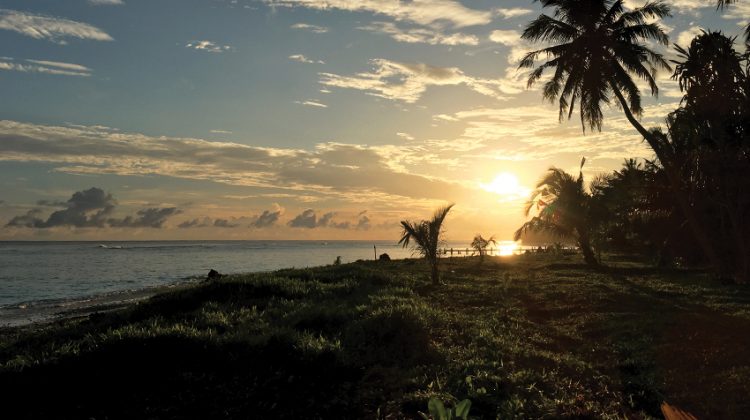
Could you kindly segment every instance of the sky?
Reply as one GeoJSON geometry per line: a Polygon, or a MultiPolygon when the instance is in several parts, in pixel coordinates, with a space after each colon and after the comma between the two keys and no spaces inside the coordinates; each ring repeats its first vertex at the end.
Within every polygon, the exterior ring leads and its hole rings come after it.
{"type": "MultiPolygon", "coordinates": [[[[535,47],[519,39],[524,26],[541,13],[540,4],[531,1],[437,0],[3,0],[0,4],[0,160],[0,240],[347,239],[355,240],[398,239],[400,220],[428,218],[438,206],[456,203],[445,224],[448,240],[465,240],[478,233],[507,240],[523,221],[523,203],[543,172],[552,165],[574,172],[585,155],[587,177],[617,169],[627,157],[651,158],[651,152],[616,108],[607,111],[602,133],[583,133],[579,119],[559,123],[555,106],[542,100],[539,89],[526,89],[526,72],[517,70],[519,58],[535,47]]],[[[702,27],[738,36],[750,11],[750,0],[718,12],[711,0],[670,0],[673,16],[662,22],[672,41],[684,46],[702,27]]],[[[667,72],[659,74],[660,97],[646,100],[643,123],[658,127],[682,96],[667,72]]],[[[668,58],[675,58],[672,48],[660,48],[668,58]]],[[[626,1],[631,8],[644,2],[626,1]]]]}

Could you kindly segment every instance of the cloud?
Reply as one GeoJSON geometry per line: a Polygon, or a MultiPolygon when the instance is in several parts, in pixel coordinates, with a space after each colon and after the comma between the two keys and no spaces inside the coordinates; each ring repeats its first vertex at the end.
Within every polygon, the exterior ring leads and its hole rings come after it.
{"type": "Polygon", "coordinates": [[[170,217],[181,213],[181,211],[175,207],[169,207],[165,208],[149,208],[138,210],[135,216],[127,216],[122,219],[109,219],[108,224],[112,227],[135,228],[162,228],[167,219],[170,217]]]}
{"type": "Polygon", "coordinates": [[[42,206],[65,207],[64,209],[52,212],[45,221],[41,216],[42,210],[37,208],[30,210],[25,214],[14,217],[7,223],[5,227],[50,228],[64,226],[82,228],[125,227],[140,227],[161,228],[166,220],[172,215],[179,214],[180,210],[174,207],[164,208],[149,208],[138,210],[135,216],[130,216],[120,219],[110,217],[113,213],[117,203],[111,194],[105,192],[99,188],[93,187],[86,190],[75,192],[67,202],[49,201],[41,200],[37,204],[42,206]]]}
{"type": "Polygon", "coordinates": [[[413,103],[418,101],[429,86],[440,86],[463,85],[481,94],[499,99],[506,99],[505,94],[516,94],[522,92],[520,88],[513,86],[502,79],[496,80],[470,77],[457,67],[437,67],[422,63],[402,63],[380,58],[371,60],[374,68],[370,73],[359,73],[353,76],[345,76],[329,73],[320,73],[320,83],[326,86],[362,90],[371,95],[387,99],[413,103]]]}
{"type": "Polygon", "coordinates": [[[359,219],[355,228],[355,229],[360,230],[369,230],[371,227],[371,221],[369,217],[365,215],[360,215],[359,219]]]}
{"type": "Polygon", "coordinates": [[[212,141],[192,138],[153,137],[137,133],[125,133],[91,127],[48,126],[0,120],[0,161],[31,162],[44,162],[55,165],[54,170],[62,173],[138,176],[158,175],[183,179],[211,181],[222,184],[267,189],[261,192],[263,197],[277,197],[281,194],[310,201],[333,198],[352,203],[377,202],[389,207],[407,197],[416,203],[420,200],[457,200],[473,192],[458,182],[409,172],[404,163],[433,164],[430,150],[415,146],[368,146],[339,143],[320,143],[310,150],[255,147],[237,143],[212,141]]]}
{"type": "Polygon", "coordinates": [[[676,40],[676,44],[682,47],[686,48],[690,46],[690,44],[695,37],[701,34],[702,28],[698,26],[692,26],[687,29],[679,33],[679,34],[676,40]]]}
{"type": "Polygon", "coordinates": [[[494,10],[494,13],[506,19],[510,19],[527,15],[533,13],[533,10],[529,9],[521,8],[499,8],[494,10]]]}
{"type": "Polygon", "coordinates": [[[39,206],[50,207],[67,207],[68,203],[62,201],[50,200],[38,200],[36,204],[39,206]]]}
{"type": "Polygon", "coordinates": [[[184,47],[202,51],[213,53],[218,53],[227,52],[233,50],[233,47],[228,45],[221,45],[216,43],[212,41],[204,40],[200,40],[196,41],[189,41],[184,47]]]}
{"type": "Polygon", "coordinates": [[[294,54],[289,56],[290,60],[299,62],[303,63],[314,64],[325,64],[325,62],[321,60],[314,60],[309,58],[304,55],[300,54],[294,54]]]}
{"type": "Polygon", "coordinates": [[[479,39],[476,35],[461,33],[454,33],[446,34],[441,31],[427,27],[402,28],[391,22],[373,22],[367,25],[358,27],[358,29],[376,33],[386,34],[398,42],[411,43],[423,43],[433,45],[447,45],[451,46],[460,45],[479,45],[479,39]]]}
{"type": "Polygon", "coordinates": [[[317,217],[316,212],[312,209],[306,209],[301,213],[287,223],[288,226],[295,228],[308,228],[306,229],[321,228],[348,229],[352,226],[350,222],[337,222],[332,219],[336,216],[336,212],[328,212],[324,214],[319,218],[317,217]]]}
{"type": "Polygon", "coordinates": [[[311,229],[317,227],[317,218],[314,210],[310,209],[305,209],[302,213],[298,215],[287,223],[288,226],[296,228],[306,228],[311,229]]]}
{"type": "Polygon", "coordinates": [[[266,210],[261,214],[257,218],[251,225],[252,227],[259,228],[265,228],[273,226],[279,219],[280,215],[283,213],[283,209],[279,208],[278,210],[272,211],[266,210]]]}
{"type": "Polygon", "coordinates": [[[182,229],[193,228],[206,227],[210,226],[210,219],[206,217],[202,219],[196,218],[191,220],[187,220],[177,225],[178,228],[182,229]]]}
{"type": "Polygon", "coordinates": [[[19,62],[9,57],[0,57],[0,70],[25,72],[28,73],[36,73],[71,76],[87,77],[91,76],[91,69],[81,65],[77,64],[43,60],[23,60],[26,62],[19,62]]]}
{"type": "Polygon", "coordinates": [[[96,6],[103,5],[124,5],[125,3],[121,0],[87,0],[89,4],[96,6]]]}
{"type": "Polygon", "coordinates": [[[502,44],[508,46],[513,46],[518,45],[522,42],[521,37],[521,33],[515,30],[495,30],[490,33],[489,39],[493,42],[502,44]]]}
{"type": "Polygon", "coordinates": [[[213,134],[233,134],[233,132],[231,131],[225,130],[216,129],[208,131],[213,134]]]}
{"type": "Polygon", "coordinates": [[[12,31],[36,39],[43,39],[61,44],[67,44],[66,38],[73,38],[100,41],[113,41],[112,37],[102,30],[94,26],[88,24],[62,18],[40,15],[5,9],[0,9],[0,29],[12,31]]]}
{"type": "MultiPolygon", "coordinates": [[[[618,160],[627,157],[651,157],[653,153],[637,134],[621,114],[613,110],[606,110],[605,127],[601,133],[596,132],[583,135],[580,124],[576,121],[560,123],[557,110],[551,106],[523,106],[502,108],[477,108],[448,115],[436,115],[435,120],[466,124],[463,132],[458,138],[442,143],[438,141],[431,144],[433,150],[446,149],[456,149],[457,145],[466,144],[473,148],[473,154],[464,154],[463,159],[479,158],[500,161],[532,161],[556,159],[565,154],[579,155],[584,154],[591,159],[616,156],[618,160]]],[[[651,116],[650,120],[642,122],[647,126],[664,118],[665,114],[648,109],[645,115],[651,116]]]]}
{"type": "Polygon", "coordinates": [[[292,29],[309,31],[313,33],[320,34],[327,33],[329,30],[329,28],[305,23],[298,23],[291,25],[292,29]]]}
{"type": "Polygon", "coordinates": [[[116,204],[114,198],[100,189],[94,187],[87,190],[77,192],[65,203],[66,208],[52,213],[46,221],[38,217],[40,210],[33,209],[23,215],[14,217],[5,226],[44,228],[59,226],[90,227],[104,227],[116,204]]]}
{"type": "Polygon", "coordinates": [[[316,100],[306,100],[304,101],[294,101],[295,104],[299,104],[300,105],[316,107],[321,108],[328,108],[328,105],[322,103],[316,100]]]}
{"type": "Polygon", "coordinates": [[[319,10],[329,10],[334,9],[353,12],[367,12],[387,16],[397,21],[413,22],[425,26],[445,26],[462,27],[489,24],[492,20],[492,12],[472,9],[466,7],[456,0],[422,0],[400,1],[365,0],[263,0],[271,6],[296,7],[302,7],[319,10]]]}
{"type": "Polygon", "coordinates": [[[230,221],[227,219],[215,219],[213,225],[214,227],[225,228],[234,228],[240,226],[240,224],[235,222],[230,221]]]}

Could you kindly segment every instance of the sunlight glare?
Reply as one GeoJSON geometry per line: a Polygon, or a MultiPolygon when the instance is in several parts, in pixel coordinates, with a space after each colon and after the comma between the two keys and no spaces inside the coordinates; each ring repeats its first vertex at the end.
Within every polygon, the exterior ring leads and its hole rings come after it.
{"type": "Polygon", "coordinates": [[[519,247],[518,243],[513,241],[500,241],[496,244],[498,244],[498,256],[510,256],[514,255],[516,251],[519,247]]]}
{"type": "Polygon", "coordinates": [[[489,184],[480,183],[481,188],[487,191],[500,195],[502,201],[510,201],[528,197],[530,190],[520,185],[517,177],[513,174],[506,172],[498,174],[489,184]]]}

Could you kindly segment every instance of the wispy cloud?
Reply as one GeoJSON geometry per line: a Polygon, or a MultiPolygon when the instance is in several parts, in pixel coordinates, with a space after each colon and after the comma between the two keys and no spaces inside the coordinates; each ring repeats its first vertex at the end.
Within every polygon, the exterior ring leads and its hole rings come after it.
{"type": "Polygon", "coordinates": [[[72,38],[101,41],[113,41],[112,37],[102,30],[92,25],[63,18],[34,14],[12,10],[4,9],[0,9],[0,29],[12,31],[36,39],[44,39],[61,44],[67,44],[66,38],[72,38]]]}
{"type": "Polygon", "coordinates": [[[215,130],[210,130],[210,133],[215,134],[233,134],[233,132],[231,131],[226,130],[214,129],[215,130]]]}
{"type": "Polygon", "coordinates": [[[125,3],[121,0],[87,0],[89,4],[97,6],[102,5],[124,5],[125,3]]]}
{"type": "Polygon", "coordinates": [[[292,29],[309,31],[310,32],[320,34],[327,33],[330,29],[327,27],[315,25],[304,23],[298,23],[291,25],[292,29]]]}
{"type": "Polygon", "coordinates": [[[345,76],[329,73],[320,73],[320,83],[327,86],[362,90],[371,95],[388,99],[412,103],[418,101],[429,86],[440,86],[463,85],[481,94],[499,99],[506,99],[505,95],[521,93],[521,89],[502,79],[488,79],[472,77],[466,74],[457,67],[437,67],[422,63],[403,63],[382,59],[370,60],[374,67],[373,71],[349,76],[345,76]]]}
{"type": "Polygon", "coordinates": [[[376,14],[388,16],[398,21],[411,22],[426,26],[433,25],[447,25],[455,27],[462,27],[487,24],[491,22],[493,13],[489,11],[477,10],[468,8],[458,1],[452,0],[422,0],[400,1],[362,0],[263,0],[272,6],[301,7],[319,10],[326,10],[335,9],[356,12],[370,12],[376,14]]]}
{"type": "MultiPolygon", "coordinates": [[[[584,154],[588,157],[599,158],[650,157],[652,153],[647,146],[622,116],[614,112],[608,112],[605,131],[583,135],[580,124],[574,121],[569,123],[559,123],[557,110],[550,106],[522,106],[502,108],[478,108],[447,115],[436,115],[435,120],[466,124],[463,133],[456,139],[442,143],[438,141],[431,144],[434,151],[443,148],[453,149],[462,144],[471,145],[466,150],[473,151],[475,155],[464,155],[464,159],[476,158],[515,161],[523,161],[549,159],[567,154],[584,154]]],[[[660,113],[651,111],[655,121],[665,116],[660,113]]]]}
{"type": "Polygon", "coordinates": [[[304,101],[294,101],[295,104],[299,104],[300,105],[316,107],[321,108],[328,108],[328,105],[322,103],[315,100],[306,100],[304,101]]]}
{"type": "Polygon", "coordinates": [[[87,77],[91,76],[92,70],[87,67],[77,64],[44,60],[26,60],[20,62],[8,57],[2,57],[0,60],[0,70],[24,72],[29,73],[39,73],[57,75],[87,77]]]}
{"type": "Polygon", "coordinates": [[[326,63],[322,60],[317,60],[311,59],[302,54],[294,54],[289,56],[289,59],[293,61],[304,63],[313,64],[324,64],[326,63]]]}
{"type": "Polygon", "coordinates": [[[218,53],[227,52],[233,50],[233,47],[229,45],[221,45],[216,43],[212,41],[204,40],[200,40],[198,41],[191,41],[185,45],[185,47],[197,50],[213,53],[218,53]]]}
{"type": "Polygon", "coordinates": [[[427,27],[422,27],[402,28],[392,22],[382,22],[378,21],[362,26],[358,27],[358,29],[376,33],[386,34],[398,42],[411,43],[423,43],[433,45],[447,45],[451,46],[460,45],[479,45],[479,39],[475,35],[456,32],[454,33],[443,33],[443,31],[427,27]]]}

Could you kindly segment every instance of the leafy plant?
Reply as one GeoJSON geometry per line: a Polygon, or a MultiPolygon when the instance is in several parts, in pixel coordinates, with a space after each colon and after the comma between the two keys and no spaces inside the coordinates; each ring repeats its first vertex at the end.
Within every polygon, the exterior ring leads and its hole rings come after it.
{"type": "Polygon", "coordinates": [[[429,415],[419,412],[421,417],[426,420],[447,420],[460,419],[467,420],[471,406],[471,400],[465,399],[459,402],[452,409],[447,409],[441,400],[437,398],[431,398],[428,403],[428,409],[429,415]]]}

